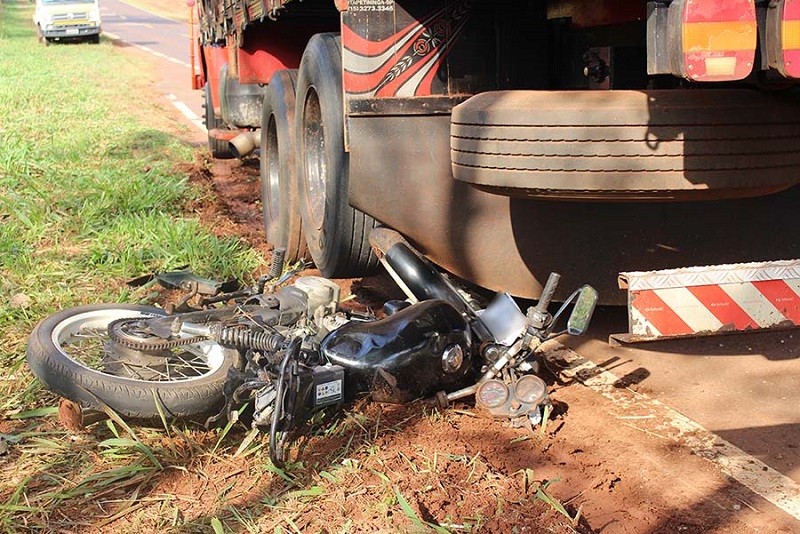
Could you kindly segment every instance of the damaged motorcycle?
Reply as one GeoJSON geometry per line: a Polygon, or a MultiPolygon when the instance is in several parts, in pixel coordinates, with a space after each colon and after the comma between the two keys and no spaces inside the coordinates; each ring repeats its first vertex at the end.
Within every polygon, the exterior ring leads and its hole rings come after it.
{"type": "MultiPolygon", "coordinates": [[[[282,464],[287,437],[317,413],[367,395],[377,402],[402,403],[425,399],[441,407],[474,394],[476,407],[491,417],[518,425],[538,425],[550,403],[545,382],[538,375],[537,347],[543,341],[562,334],[583,335],[590,321],[597,301],[597,291],[586,285],[572,293],[554,314],[547,312],[560,277],[552,273],[537,304],[523,313],[509,294],[500,292],[484,308],[469,294],[457,288],[395,232],[381,227],[373,231],[370,240],[383,265],[408,298],[386,302],[380,319],[373,313],[347,312],[339,306],[339,287],[327,278],[304,276],[281,288],[286,276],[262,280],[253,288],[220,294],[204,300],[201,308],[175,313],[149,306],[122,304],[87,305],[61,311],[41,321],[28,338],[27,361],[35,376],[53,391],[89,410],[113,410],[123,417],[154,420],[163,417],[201,420],[212,414],[207,423],[238,416],[237,407],[249,405],[253,427],[269,433],[271,459],[282,464]],[[562,331],[556,326],[570,310],[562,331]]],[[[277,253],[273,266],[282,264],[277,253]]]]}

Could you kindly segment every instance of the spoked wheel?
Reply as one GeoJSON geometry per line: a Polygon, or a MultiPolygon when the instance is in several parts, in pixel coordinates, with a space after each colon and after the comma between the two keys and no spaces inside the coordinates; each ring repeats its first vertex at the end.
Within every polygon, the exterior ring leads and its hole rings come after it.
{"type": "Polygon", "coordinates": [[[295,87],[297,75],[297,70],[282,70],[276,72],[269,84],[263,100],[260,167],[262,202],[267,242],[278,248],[284,248],[286,251],[285,260],[291,263],[304,259],[310,259],[302,227],[302,221],[299,209],[295,155],[295,87]]]}
{"type": "Polygon", "coordinates": [[[149,333],[144,320],[166,315],[163,310],[145,306],[114,304],[82,306],[62,311],[47,318],[34,329],[28,340],[27,361],[34,375],[53,391],[88,408],[101,409],[106,405],[123,416],[142,419],[158,419],[160,408],[167,416],[185,419],[207,415],[219,408],[224,400],[223,387],[230,367],[237,361],[238,352],[221,346],[212,341],[198,338],[166,341],[149,333]]]}
{"type": "Polygon", "coordinates": [[[376,225],[373,218],[350,206],[348,199],[349,171],[348,156],[344,149],[342,83],[341,40],[337,34],[316,34],[309,42],[302,57],[297,82],[297,159],[300,205],[304,231],[312,258],[323,275],[329,277],[344,277],[365,274],[377,267],[377,259],[368,243],[368,234],[376,225]]]}

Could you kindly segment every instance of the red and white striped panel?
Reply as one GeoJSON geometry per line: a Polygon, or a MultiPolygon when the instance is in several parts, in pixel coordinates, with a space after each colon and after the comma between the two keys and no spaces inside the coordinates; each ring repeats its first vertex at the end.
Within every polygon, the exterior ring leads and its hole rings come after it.
{"type": "Polygon", "coordinates": [[[620,286],[629,290],[629,327],[631,336],[652,338],[706,334],[771,328],[800,326],[800,260],[727,265],[644,272],[620,273],[620,286]]]}

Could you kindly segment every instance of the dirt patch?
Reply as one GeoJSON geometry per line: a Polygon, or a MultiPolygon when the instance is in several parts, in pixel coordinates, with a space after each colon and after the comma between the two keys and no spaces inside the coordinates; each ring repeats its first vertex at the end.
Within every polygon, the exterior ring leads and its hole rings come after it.
{"type": "Polygon", "coordinates": [[[188,174],[190,183],[199,193],[196,199],[187,206],[187,211],[203,220],[217,237],[234,237],[242,239],[269,260],[272,248],[265,240],[260,198],[259,163],[257,159],[237,160],[214,160],[198,154],[198,159],[194,164],[185,166],[179,171],[188,174]]]}
{"type": "MultiPolygon", "coordinates": [[[[247,531],[272,532],[278,529],[307,532],[442,532],[697,533],[797,532],[799,524],[786,519],[768,504],[719,473],[707,460],[690,454],[679,442],[665,439],[648,430],[649,425],[627,424],[637,409],[633,392],[630,411],[615,405],[578,383],[551,388],[561,410],[543,433],[514,429],[478,416],[471,404],[462,404],[438,413],[422,405],[392,406],[363,401],[335,419],[313,429],[291,447],[288,464],[282,471],[271,468],[266,458],[266,438],[260,437],[242,453],[235,452],[247,431],[235,428],[217,451],[214,433],[196,433],[188,440],[176,435],[168,447],[187,452],[152,479],[146,490],[137,491],[136,513],[128,513],[97,530],[103,532],[165,532],[165,499],[169,499],[170,513],[192,528],[172,531],[203,531],[213,517],[234,529],[246,519],[247,531]]],[[[83,517],[88,524],[115,511],[114,505],[128,497],[122,490],[113,499],[82,510],[64,510],[70,517],[83,517]]]]}

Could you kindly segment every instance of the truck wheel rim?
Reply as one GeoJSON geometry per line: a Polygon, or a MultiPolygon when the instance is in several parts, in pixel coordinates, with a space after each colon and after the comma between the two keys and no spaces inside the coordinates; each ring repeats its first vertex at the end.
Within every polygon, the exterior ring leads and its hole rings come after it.
{"type": "Polygon", "coordinates": [[[323,225],[326,199],[326,178],[327,168],[324,155],[325,148],[324,129],[319,98],[314,88],[309,88],[304,105],[302,126],[303,130],[303,145],[305,160],[305,183],[308,194],[307,202],[314,227],[320,231],[323,225]]]}
{"type": "Polygon", "coordinates": [[[279,153],[280,149],[277,132],[277,128],[274,113],[269,116],[269,122],[263,135],[266,135],[266,150],[267,174],[266,172],[268,197],[264,209],[268,211],[270,220],[275,221],[279,220],[281,199],[280,196],[280,172],[279,153]]]}

